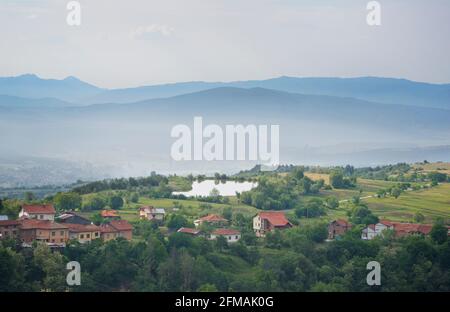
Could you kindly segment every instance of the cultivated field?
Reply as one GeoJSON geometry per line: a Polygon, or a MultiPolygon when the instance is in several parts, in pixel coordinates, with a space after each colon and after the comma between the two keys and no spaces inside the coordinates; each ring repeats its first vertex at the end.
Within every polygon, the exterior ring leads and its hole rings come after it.
{"type": "Polygon", "coordinates": [[[423,214],[428,222],[432,222],[435,217],[442,217],[450,221],[450,183],[445,183],[438,186],[428,189],[406,192],[402,193],[400,197],[396,199],[392,197],[382,198],[371,198],[364,200],[372,211],[379,216],[394,220],[410,221],[413,220],[414,214],[418,212],[423,214]]]}

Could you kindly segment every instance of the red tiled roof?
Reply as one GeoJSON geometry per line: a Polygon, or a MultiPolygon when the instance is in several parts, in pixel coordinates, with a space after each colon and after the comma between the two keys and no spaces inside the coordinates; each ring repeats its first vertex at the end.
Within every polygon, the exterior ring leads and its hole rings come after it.
{"type": "Polygon", "coordinates": [[[209,214],[209,215],[202,217],[198,219],[199,221],[208,222],[224,222],[228,221],[228,220],[218,215],[214,214],[209,214]]]}
{"type": "Polygon", "coordinates": [[[31,214],[55,214],[56,212],[52,204],[45,204],[43,205],[23,205],[22,208],[24,212],[31,214]]]}
{"type": "Polygon", "coordinates": [[[378,222],[384,225],[389,227],[393,226],[395,222],[390,221],[386,220],[381,220],[378,222]]]}
{"type": "Polygon", "coordinates": [[[91,224],[87,225],[77,224],[66,224],[70,231],[73,232],[96,232],[101,231],[101,228],[95,225],[91,224]]]}
{"type": "Polygon", "coordinates": [[[240,235],[240,232],[236,230],[232,229],[216,229],[216,230],[212,232],[212,234],[217,235],[240,235]]]}
{"type": "Polygon", "coordinates": [[[132,225],[127,221],[125,220],[114,220],[110,222],[110,225],[116,229],[120,231],[128,231],[133,229],[132,225]]]}
{"type": "Polygon", "coordinates": [[[119,216],[116,211],[112,210],[102,210],[101,212],[101,216],[104,217],[119,217],[119,216]]]}
{"type": "Polygon", "coordinates": [[[350,223],[345,220],[341,219],[338,219],[332,222],[336,223],[341,226],[346,227],[350,227],[351,225],[350,223]]]}
{"type": "Polygon", "coordinates": [[[270,222],[273,226],[278,227],[289,225],[290,225],[290,223],[285,216],[286,215],[282,212],[277,212],[272,211],[268,212],[261,212],[257,215],[259,215],[261,219],[264,219],[270,222]]]}
{"type": "Polygon", "coordinates": [[[103,233],[115,233],[119,231],[113,227],[109,224],[102,224],[100,227],[100,231],[103,233]]]}
{"type": "Polygon", "coordinates": [[[4,220],[0,221],[0,226],[4,226],[19,225],[20,223],[20,221],[16,220],[4,220]]]}
{"type": "Polygon", "coordinates": [[[31,229],[43,229],[47,230],[58,229],[67,229],[69,228],[65,225],[61,224],[48,220],[42,220],[28,219],[24,219],[20,221],[21,227],[22,230],[31,229]]]}
{"type": "Polygon", "coordinates": [[[190,234],[195,235],[199,234],[201,231],[196,229],[190,228],[181,227],[181,228],[177,230],[177,232],[182,233],[190,234]]]}

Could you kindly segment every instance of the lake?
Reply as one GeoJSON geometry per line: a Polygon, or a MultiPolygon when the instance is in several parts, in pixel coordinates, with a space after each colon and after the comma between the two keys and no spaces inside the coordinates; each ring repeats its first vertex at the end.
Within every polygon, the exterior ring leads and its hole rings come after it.
{"type": "Polygon", "coordinates": [[[218,182],[214,180],[207,180],[200,182],[194,181],[192,185],[192,190],[185,192],[173,192],[174,195],[184,195],[188,197],[197,196],[209,196],[211,192],[214,188],[217,189],[222,196],[235,196],[237,192],[242,193],[240,192],[248,191],[257,186],[257,182],[238,182],[234,181],[218,182]]]}

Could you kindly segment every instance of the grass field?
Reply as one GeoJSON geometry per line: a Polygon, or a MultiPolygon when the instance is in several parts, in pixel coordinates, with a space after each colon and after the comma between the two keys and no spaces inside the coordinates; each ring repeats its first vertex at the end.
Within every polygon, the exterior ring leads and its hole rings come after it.
{"type": "MultiPolygon", "coordinates": [[[[134,204],[127,205],[122,209],[117,211],[121,217],[121,218],[130,221],[136,221],[139,219],[138,210],[140,206],[152,206],[160,208],[165,208],[166,213],[177,212],[182,214],[192,220],[196,219],[199,216],[211,213],[221,214],[224,208],[231,207],[234,213],[241,213],[246,216],[252,216],[257,213],[257,209],[250,206],[238,203],[235,197],[230,198],[230,204],[220,204],[208,203],[192,200],[162,199],[152,199],[144,197],[140,197],[139,202],[134,204]]],[[[85,213],[85,216],[90,217],[96,212],[85,213]]]]}
{"type": "Polygon", "coordinates": [[[429,189],[425,189],[417,191],[406,192],[396,199],[392,197],[382,198],[370,198],[363,201],[368,203],[370,209],[376,214],[381,217],[393,220],[406,221],[412,221],[415,213],[420,212],[425,216],[427,222],[432,222],[435,217],[442,217],[449,221],[450,221],[450,183],[446,183],[429,189]]]}
{"type": "Polygon", "coordinates": [[[414,164],[413,167],[415,169],[420,169],[425,172],[430,172],[434,171],[443,173],[450,174],[450,163],[442,162],[435,162],[437,163],[421,164],[414,164]]]}

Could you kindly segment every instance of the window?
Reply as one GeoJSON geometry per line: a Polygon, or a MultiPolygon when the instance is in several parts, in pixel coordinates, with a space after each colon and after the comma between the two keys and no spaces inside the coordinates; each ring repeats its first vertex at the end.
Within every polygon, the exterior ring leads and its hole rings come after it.
{"type": "Polygon", "coordinates": [[[17,231],[12,231],[13,235],[16,235],[17,233],[17,231]]]}
{"type": "Polygon", "coordinates": [[[236,234],[235,239],[238,239],[238,235],[237,236],[236,234]]]}
{"type": "Polygon", "coordinates": [[[44,216],[43,215],[39,215],[39,219],[43,219],[44,216]]]}
{"type": "Polygon", "coordinates": [[[60,235],[63,236],[64,236],[64,231],[60,231],[60,235]]]}
{"type": "Polygon", "coordinates": [[[86,237],[89,238],[90,238],[90,234],[86,234],[86,237]]]}
{"type": "Polygon", "coordinates": [[[98,231],[97,233],[96,231],[95,236],[98,237],[99,235],[98,231]]]}
{"type": "Polygon", "coordinates": [[[80,234],[80,239],[84,239],[84,234],[80,234]]]}
{"type": "Polygon", "coordinates": [[[54,231],[50,234],[53,236],[57,235],[56,234],[56,232],[54,231]]]}

